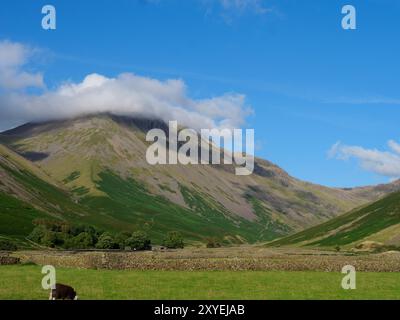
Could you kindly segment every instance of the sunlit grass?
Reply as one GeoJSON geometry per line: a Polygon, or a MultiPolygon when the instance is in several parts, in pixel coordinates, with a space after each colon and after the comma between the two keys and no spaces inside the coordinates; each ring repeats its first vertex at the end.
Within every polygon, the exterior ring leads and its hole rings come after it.
{"type": "MultiPolygon", "coordinates": [[[[74,287],[81,299],[400,299],[400,273],[357,273],[357,289],[348,291],[341,288],[341,282],[343,275],[339,273],[317,272],[261,272],[249,271],[245,272],[217,271],[186,272],[176,271],[130,271],[73,269],[61,268],[57,270],[57,281],[74,287]]],[[[43,276],[39,266],[0,266],[0,299],[48,299],[48,291],[41,289],[41,280],[43,276]]]]}

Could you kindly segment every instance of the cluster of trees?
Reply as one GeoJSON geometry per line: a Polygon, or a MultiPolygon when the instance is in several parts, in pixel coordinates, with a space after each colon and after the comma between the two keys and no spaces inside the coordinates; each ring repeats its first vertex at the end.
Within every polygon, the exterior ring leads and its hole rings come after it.
{"type": "Polygon", "coordinates": [[[174,231],[168,233],[166,238],[163,241],[163,245],[164,247],[173,249],[184,248],[184,243],[182,235],[178,232],[174,231]]]}
{"type": "Polygon", "coordinates": [[[5,239],[1,239],[0,242],[0,251],[13,251],[17,250],[17,245],[10,241],[5,239]]]}
{"type": "Polygon", "coordinates": [[[206,247],[209,248],[218,248],[222,246],[218,239],[214,238],[211,238],[207,239],[206,247]]]}
{"type": "MultiPolygon", "coordinates": [[[[126,232],[121,232],[115,235],[98,229],[92,226],[86,225],[73,225],[66,222],[45,220],[44,218],[32,221],[35,227],[28,237],[29,240],[44,246],[53,248],[76,249],[119,249],[142,250],[151,250],[151,241],[146,233],[142,231],[136,231],[132,233],[126,232]]],[[[184,244],[182,236],[177,232],[169,232],[162,245],[168,248],[183,248],[184,244]]]]}

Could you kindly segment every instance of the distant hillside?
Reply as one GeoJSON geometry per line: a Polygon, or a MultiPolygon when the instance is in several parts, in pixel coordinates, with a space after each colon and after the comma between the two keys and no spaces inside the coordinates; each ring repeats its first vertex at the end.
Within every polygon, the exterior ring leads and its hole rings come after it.
{"type": "Polygon", "coordinates": [[[33,164],[2,145],[0,145],[0,235],[21,238],[25,236],[33,229],[32,220],[38,218],[61,219],[67,219],[72,220],[84,214],[85,210],[74,203],[69,193],[45,174],[33,164]]]}
{"type": "Polygon", "coordinates": [[[232,242],[238,235],[249,241],[257,239],[250,236],[255,229],[250,222],[244,221],[240,228],[227,220],[222,218],[217,210],[210,207],[200,199],[192,198],[193,205],[200,204],[210,217],[206,219],[197,215],[185,208],[174,204],[159,196],[152,195],[140,185],[130,179],[124,180],[110,172],[103,172],[98,175],[101,179],[97,187],[106,193],[108,197],[82,197],[80,189],[67,190],[60,186],[34,165],[4,146],[0,144],[0,237],[4,237],[23,240],[33,228],[32,221],[37,218],[58,219],[77,223],[91,224],[110,231],[121,231],[146,230],[156,242],[160,242],[168,231],[175,230],[182,232],[187,240],[204,240],[208,237],[222,234],[227,236],[232,235],[232,242]]]}
{"type": "MultiPolygon", "coordinates": [[[[202,242],[208,237],[215,237],[230,243],[266,241],[287,235],[325,221],[351,209],[380,198],[389,192],[400,189],[398,183],[373,187],[350,189],[333,189],[297,180],[275,165],[265,160],[256,159],[254,175],[248,176],[235,176],[233,165],[165,165],[151,166],[146,162],[145,155],[149,143],[145,141],[145,133],[152,128],[166,128],[166,124],[157,120],[138,119],[101,114],[60,121],[27,124],[0,134],[2,144],[0,156],[0,174],[7,177],[5,186],[0,187],[3,193],[25,203],[30,203],[40,212],[62,219],[91,223],[106,229],[119,230],[145,229],[159,242],[167,231],[174,230],[181,231],[186,238],[202,242]]],[[[26,228],[30,219],[24,219],[26,228]]],[[[13,219],[19,219],[16,213],[13,219]]]]}
{"type": "Polygon", "coordinates": [[[269,244],[270,246],[291,245],[330,246],[354,246],[364,241],[374,241],[389,245],[400,246],[400,192],[395,192],[371,204],[355,210],[335,218],[327,222],[295,234],[273,242],[269,244]]]}

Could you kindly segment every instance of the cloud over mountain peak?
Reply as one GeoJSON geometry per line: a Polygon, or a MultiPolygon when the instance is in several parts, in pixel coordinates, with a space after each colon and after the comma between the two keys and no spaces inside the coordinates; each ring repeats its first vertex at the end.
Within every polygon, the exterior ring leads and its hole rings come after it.
{"type": "MultiPolygon", "coordinates": [[[[195,129],[208,128],[230,128],[239,127],[243,125],[247,116],[252,113],[252,109],[246,103],[244,95],[235,93],[227,93],[221,96],[202,99],[193,99],[188,96],[185,83],[180,79],[169,79],[163,81],[130,73],[123,73],[115,77],[108,77],[95,73],[87,75],[81,82],[66,82],[52,90],[44,90],[39,94],[31,94],[10,89],[8,79],[2,79],[5,83],[2,88],[7,90],[0,97],[0,118],[5,119],[25,121],[36,121],[72,117],[93,113],[108,112],[120,115],[126,115],[140,117],[157,118],[165,121],[176,120],[181,124],[195,129]]],[[[28,74],[21,69],[29,56],[29,48],[17,43],[9,43],[0,47],[0,57],[13,56],[9,51],[16,50],[26,52],[14,61],[10,58],[6,68],[13,66],[14,73],[19,81],[18,89],[34,85],[43,88],[43,81],[41,75],[28,74]],[[24,76],[26,82],[21,81],[24,76]]]]}

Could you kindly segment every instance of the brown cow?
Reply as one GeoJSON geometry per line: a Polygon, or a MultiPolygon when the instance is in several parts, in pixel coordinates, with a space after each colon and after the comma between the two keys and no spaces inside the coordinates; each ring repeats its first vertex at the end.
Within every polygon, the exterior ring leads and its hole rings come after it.
{"type": "Polygon", "coordinates": [[[78,297],[75,290],[72,287],[65,285],[57,283],[54,290],[53,288],[50,292],[49,300],[78,300],[78,297]]]}

